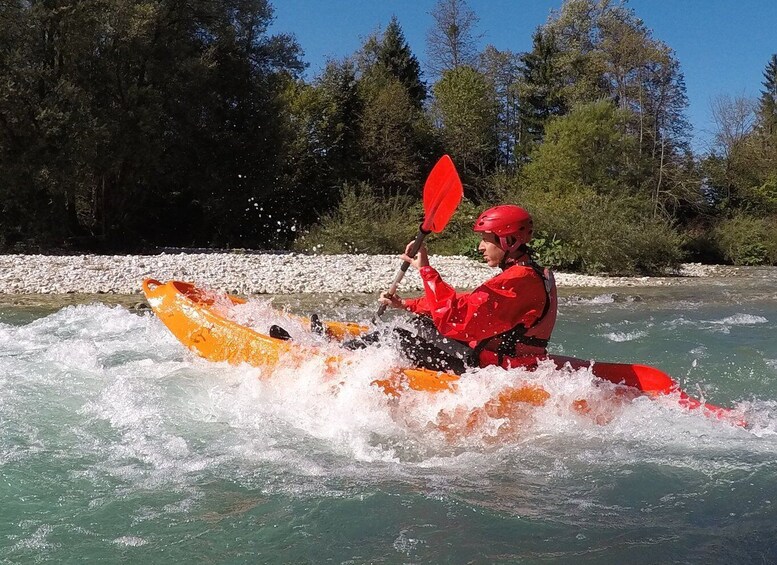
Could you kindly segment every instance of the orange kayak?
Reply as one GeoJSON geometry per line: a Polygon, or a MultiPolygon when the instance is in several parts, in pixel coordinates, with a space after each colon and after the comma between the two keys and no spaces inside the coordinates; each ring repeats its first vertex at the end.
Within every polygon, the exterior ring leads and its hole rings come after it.
{"type": "MultiPolygon", "coordinates": [[[[299,365],[315,356],[324,356],[328,374],[337,374],[338,366],[346,361],[347,353],[333,355],[318,348],[268,336],[228,319],[218,312],[217,304],[243,304],[245,300],[229,294],[218,294],[201,289],[190,283],[178,281],[161,282],[147,278],[142,284],[147,301],[157,316],[181,343],[204,358],[213,361],[273,368],[282,362],[287,365],[299,365]]],[[[638,364],[593,362],[571,357],[550,355],[537,361],[552,360],[559,369],[566,367],[571,369],[590,368],[595,376],[606,381],[627,386],[649,396],[657,396],[678,393],[680,406],[690,409],[702,409],[705,414],[717,418],[731,420],[733,411],[696,400],[680,390],[679,385],[667,374],[653,367],[638,364]]],[[[454,389],[461,376],[418,368],[398,368],[390,376],[374,382],[389,395],[398,396],[405,390],[436,392],[454,389]]],[[[550,397],[549,393],[537,385],[528,384],[523,386],[503,391],[498,399],[507,403],[524,402],[540,406],[550,397]]],[[[331,339],[340,340],[362,334],[368,330],[367,326],[348,322],[324,321],[321,327],[331,339]]],[[[303,324],[310,324],[310,319],[300,318],[303,324]]]]}
{"type": "MultiPolygon", "coordinates": [[[[171,281],[164,284],[152,279],[145,279],[142,286],[148,302],[157,316],[181,343],[205,359],[237,365],[245,363],[253,366],[273,368],[282,362],[286,365],[300,365],[313,357],[324,356],[327,374],[337,374],[338,366],[346,360],[342,357],[328,354],[315,347],[301,345],[292,341],[273,338],[236,323],[217,312],[215,306],[225,300],[235,304],[245,303],[243,299],[229,294],[219,295],[201,289],[190,283],[178,281],[171,281]]],[[[452,389],[459,376],[431,370],[415,368],[399,368],[386,378],[374,382],[388,394],[398,396],[404,390],[438,392],[452,389]]],[[[338,340],[363,333],[369,328],[355,323],[326,321],[322,324],[327,335],[338,340]]],[[[540,404],[550,395],[542,389],[528,384],[517,392],[511,391],[514,399],[540,404]]]]}

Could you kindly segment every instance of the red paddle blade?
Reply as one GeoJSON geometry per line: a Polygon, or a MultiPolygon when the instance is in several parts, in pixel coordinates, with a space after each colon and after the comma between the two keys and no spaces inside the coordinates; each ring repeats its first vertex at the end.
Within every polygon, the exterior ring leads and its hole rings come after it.
{"type": "Polygon", "coordinates": [[[421,228],[426,232],[440,233],[447,224],[458,206],[463,196],[463,186],[451,158],[445,154],[436,164],[429,175],[424,187],[423,198],[425,217],[421,228]]]}

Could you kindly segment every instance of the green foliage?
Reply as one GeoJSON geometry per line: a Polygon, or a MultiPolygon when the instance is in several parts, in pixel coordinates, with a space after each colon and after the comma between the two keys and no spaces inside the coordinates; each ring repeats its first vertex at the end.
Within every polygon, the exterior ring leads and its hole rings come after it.
{"type": "Polygon", "coordinates": [[[496,125],[497,119],[497,110],[491,90],[484,76],[479,72],[469,67],[459,67],[453,70],[444,72],[441,79],[434,85],[435,100],[434,105],[435,116],[441,127],[442,138],[447,151],[462,169],[476,171],[481,175],[492,169],[496,159],[497,141],[496,125]]]}
{"type": "Polygon", "coordinates": [[[520,160],[516,153],[516,148],[521,138],[523,125],[520,116],[521,108],[524,102],[520,97],[518,90],[519,78],[520,56],[508,50],[501,51],[489,44],[481,54],[479,68],[488,83],[496,112],[494,129],[496,134],[497,148],[497,169],[515,170],[520,165],[520,160]]]}
{"type": "Polygon", "coordinates": [[[578,261],[578,254],[574,245],[563,241],[557,237],[555,233],[551,234],[545,230],[539,230],[530,243],[534,258],[542,265],[563,270],[576,270],[578,261]]]}
{"type": "Polygon", "coordinates": [[[534,146],[543,140],[545,124],[551,117],[565,114],[569,110],[563,94],[564,81],[559,69],[558,57],[560,53],[555,37],[555,31],[540,29],[533,34],[533,49],[521,56],[521,79],[517,88],[521,100],[520,113],[524,134],[519,144],[519,153],[526,157],[534,146]]]}
{"type": "Polygon", "coordinates": [[[395,77],[406,89],[411,100],[416,107],[420,109],[427,96],[426,87],[421,80],[420,64],[408,45],[403,32],[396,18],[393,17],[386,29],[377,50],[376,62],[388,71],[390,75],[395,77]]]}
{"type": "MultiPolygon", "coordinates": [[[[320,221],[295,241],[294,249],[301,252],[329,254],[348,253],[366,253],[399,254],[415,236],[424,214],[422,200],[408,195],[382,196],[367,184],[363,183],[358,185],[345,185],[341,192],[340,203],[336,210],[322,217],[320,221]]],[[[444,255],[463,255],[479,257],[477,249],[480,237],[471,230],[479,211],[472,203],[464,199],[443,232],[429,235],[426,239],[430,253],[444,255]]]]}
{"type": "Polygon", "coordinates": [[[718,247],[726,260],[736,265],[777,265],[777,231],[775,227],[777,223],[777,216],[765,217],[758,217],[739,212],[735,214],[730,218],[722,221],[713,229],[713,234],[718,247]]]}
{"type": "Polygon", "coordinates": [[[13,221],[0,225],[5,242],[21,237],[52,243],[82,238],[125,249],[144,244],[183,245],[278,245],[277,221],[286,217],[290,210],[287,187],[277,185],[277,172],[281,167],[286,139],[276,118],[286,81],[302,70],[298,46],[290,36],[266,34],[273,12],[268,0],[230,0],[215,3],[207,0],[165,4],[155,1],[93,0],[72,3],[26,2],[3,8],[0,55],[0,202],[13,221]]]}
{"type": "Polygon", "coordinates": [[[562,194],[584,189],[603,194],[629,193],[635,190],[630,181],[635,157],[635,144],[632,138],[623,134],[619,126],[622,115],[610,102],[602,101],[579,106],[566,116],[555,118],[547,124],[545,141],[532,155],[532,161],[523,170],[523,184],[531,190],[545,190],[562,194]]]}
{"type": "Polygon", "coordinates": [[[439,234],[431,234],[428,238],[428,245],[430,253],[442,255],[461,255],[480,259],[481,255],[477,249],[481,236],[472,230],[475,221],[482,210],[469,200],[465,198],[461,203],[445,229],[439,234]]]}
{"type": "Polygon", "coordinates": [[[682,238],[666,221],[652,218],[649,201],[635,197],[616,197],[598,194],[589,190],[580,190],[564,194],[549,194],[541,190],[523,190],[515,193],[508,201],[519,203],[533,213],[538,231],[538,239],[534,243],[540,259],[549,266],[594,274],[603,272],[624,275],[642,273],[662,273],[665,269],[677,266],[682,259],[682,238]]]}
{"type": "Polygon", "coordinates": [[[423,215],[422,205],[418,200],[406,195],[397,195],[389,197],[381,197],[368,185],[364,183],[357,185],[345,185],[341,192],[339,206],[332,212],[323,216],[318,224],[313,227],[295,242],[294,247],[298,251],[327,254],[350,253],[392,254],[401,252],[416,233],[423,215]]]}
{"type": "Polygon", "coordinates": [[[363,107],[354,66],[348,62],[340,63],[330,62],[322,74],[310,85],[300,81],[290,82],[284,96],[284,105],[288,110],[279,116],[286,130],[286,137],[289,141],[287,158],[284,164],[285,174],[284,184],[293,188],[296,194],[299,219],[302,225],[308,225],[315,221],[319,215],[327,213],[337,206],[340,190],[343,184],[357,182],[365,178],[361,155],[361,123],[359,119],[363,107]]]}
{"type": "Polygon", "coordinates": [[[743,197],[744,201],[742,209],[755,215],[762,216],[777,213],[777,172],[771,172],[762,184],[747,188],[743,190],[743,197]]]}
{"type": "Polygon", "coordinates": [[[777,54],[773,54],[770,59],[763,73],[764,80],[762,84],[764,88],[761,93],[759,111],[759,118],[763,129],[768,136],[777,136],[777,54]]]}
{"type": "Polygon", "coordinates": [[[425,86],[420,80],[420,68],[404,37],[395,18],[383,34],[369,37],[356,56],[360,112],[351,118],[357,120],[360,136],[358,152],[349,157],[359,163],[363,173],[362,177],[374,187],[389,195],[419,190],[423,182],[422,173],[439,154],[431,122],[421,103],[426,96],[425,86]]]}
{"type": "Polygon", "coordinates": [[[538,230],[534,245],[541,262],[564,269],[619,273],[658,272],[682,259],[683,231],[695,256],[750,264],[774,262],[774,217],[777,212],[777,130],[774,126],[776,58],[768,60],[757,114],[748,101],[726,113],[725,143],[699,163],[688,149],[684,79],[671,48],[655,38],[624,1],[567,0],[534,35],[532,51],[521,56],[489,46],[478,58],[472,48],[477,17],[462,0],[442,0],[434,7],[436,60],[424,62],[440,76],[429,104],[419,65],[396,19],[347,60],[331,62],[312,82],[303,81],[301,52],[292,35],[268,33],[273,14],[269,0],[244,0],[25,2],[0,2],[0,248],[36,249],[74,245],[122,250],[159,245],[286,247],[302,231],[297,249],[398,253],[414,234],[422,213],[419,197],[426,175],[442,152],[452,153],[472,202],[465,200],[443,233],[428,238],[432,252],[478,255],[471,222],[488,203],[519,202],[536,214],[538,230]]]}
{"type": "MultiPolygon", "coordinates": [[[[518,86],[521,94],[524,131],[518,149],[518,155],[527,156],[547,137],[546,127],[552,118],[599,101],[610,101],[620,112],[616,125],[624,140],[633,147],[619,156],[607,155],[616,171],[615,185],[627,184],[653,200],[655,210],[683,217],[695,199],[687,197],[687,175],[681,174],[689,147],[690,126],[684,116],[687,100],[683,75],[671,49],[653,37],[642,21],[622,2],[603,0],[566,0],[559,11],[553,13],[546,24],[540,27],[534,37],[534,49],[523,57],[522,79],[518,86]],[[628,172],[628,179],[616,177],[628,172]]],[[[591,149],[582,145],[584,152],[591,149]]]]}
{"type": "Polygon", "coordinates": [[[361,80],[359,87],[364,106],[360,122],[362,162],[370,184],[390,195],[410,191],[418,191],[423,184],[422,170],[426,165],[424,157],[427,151],[435,146],[428,141],[431,137],[430,125],[425,116],[414,105],[403,85],[395,78],[387,75],[379,69],[375,69],[372,73],[361,80]]]}

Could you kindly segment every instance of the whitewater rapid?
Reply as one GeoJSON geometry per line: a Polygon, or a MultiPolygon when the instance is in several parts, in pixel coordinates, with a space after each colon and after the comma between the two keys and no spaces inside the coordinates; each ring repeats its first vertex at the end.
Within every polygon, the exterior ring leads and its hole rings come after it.
{"type": "MultiPolygon", "coordinates": [[[[684,302],[652,307],[605,294],[565,302],[556,331],[553,352],[608,360],[649,362],[670,372],[691,393],[739,410],[751,425],[745,429],[681,409],[674,398],[632,398],[610,384],[596,382],[588,371],[564,372],[545,365],[531,373],[490,368],[465,375],[456,391],[434,394],[407,392],[397,402],[371,383],[399,361],[391,347],[356,352],[352,364],[333,377],[316,356],[297,370],[282,365],[274,372],[207,362],[186,351],[150,312],[138,313],[97,303],[38,313],[0,309],[0,497],[5,519],[0,528],[6,558],[12,561],[144,560],[187,561],[197,554],[218,561],[267,560],[269,554],[291,562],[322,559],[372,561],[387,555],[401,560],[446,561],[451,551],[514,552],[516,559],[542,555],[573,559],[583,549],[607,562],[619,561],[623,538],[652,548],[650,555],[661,561],[680,554],[702,562],[713,555],[699,550],[698,540],[732,539],[725,553],[730,562],[748,558],[748,546],[768,555],[776,512],[777,411],[775,334],[777,311],[771,303],[715,306],[684,302]],[[482,418],[467,429],[470,418],[504,387],[528,384],[542,387],[551,394],[544,406],[527,406],[505,418],[482,418]],[[747,532],[749,543],[736,543],[738,532],[747,532]],[[589,409],[575,408],[584,398],[589,409]]],[[[302,339],[317,340],[266,299],[254,299],[237,314],[260,330],[278,322],[302,339]]],[[[372,302],[366,308],[331,304],[325,315],[369,318],[372,302]]]]}

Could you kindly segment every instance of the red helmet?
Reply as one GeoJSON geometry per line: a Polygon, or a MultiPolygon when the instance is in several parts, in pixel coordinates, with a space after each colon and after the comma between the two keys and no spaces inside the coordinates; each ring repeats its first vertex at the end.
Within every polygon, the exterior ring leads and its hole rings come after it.
{"type": "Polygon", "coordinates": [[[486,210],[478,217],[473,228],[474,232],[481,232],[492,233],[499,238],[500,247],[506,252],[510,253],[531,240],[533,231],[533,221],[531,215],[521,207],[514,205],[500,205],[486,210]],[[514,240],[512,242],[508,241],[511,236],[514,240]]]}

